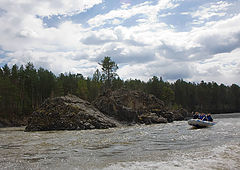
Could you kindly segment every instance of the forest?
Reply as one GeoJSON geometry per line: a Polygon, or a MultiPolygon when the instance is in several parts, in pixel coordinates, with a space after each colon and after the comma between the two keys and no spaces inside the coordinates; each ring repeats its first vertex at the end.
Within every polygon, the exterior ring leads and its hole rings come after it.
{"type": "Polygon", "coordinates": [[[22,119],[29,116],[33,111],[39,107],[44,100],[50,97],[55,97],[70,94],[72,94],[91,102],[100,94],[107,89],[116,90],[114,89],[124,88],[130,90],[140,90],[146,93],[154,95],[163,101],[170,109],[174,109],[182,107],[190,111],[194,111],[215,113],[238,112],[240,111],[240,87],[235,84],[228,86],[214,82],[206,82],[202,81],[199,83],[187,82],[182,79],[180,79],[172,83],[165,81],[160,77],[153,76],[146,82],[135,79],[122,80],[116,73],[118,66],[110,57],[105,57],[101,62],[102,70],[96,70],[92,76],[93,77],[85,77],[81,74],[63,73],[57,76],[50,71],[43,68],[36,69],[32,63],[20,66],[14,65],[10,68],[7,64],[0,68],[0,118],[5,119],[22,119]]]}

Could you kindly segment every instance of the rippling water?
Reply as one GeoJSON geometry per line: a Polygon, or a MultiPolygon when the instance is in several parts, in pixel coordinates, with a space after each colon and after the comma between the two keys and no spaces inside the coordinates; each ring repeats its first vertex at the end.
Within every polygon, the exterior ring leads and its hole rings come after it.
{"type": "Polygon", "coordinates": [[[4,128],[0,129],[0,169],[108,169],[188,169],[240,169],[240,113],[230,114],[213,115],[217,124],[211,128],[199,129],[193,129],[188,125],[186,121],[182,121],[166,124],[134,126],[103,130],[69,131],[30,132],[23,132],[24,128],[4,128]]]}

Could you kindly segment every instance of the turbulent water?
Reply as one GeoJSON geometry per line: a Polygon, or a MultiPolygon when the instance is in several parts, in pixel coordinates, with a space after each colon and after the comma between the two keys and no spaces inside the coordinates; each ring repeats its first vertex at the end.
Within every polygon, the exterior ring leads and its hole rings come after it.
{"type": "Polygon", "coordinates": [[[178,169],[240,169],[240,112],[233,114],[229,114],[213,115],[217,124],[211,128],[197,129],[192,129],[187,123],[187,121],[182,121],[166,124],[134,126],[128,127],[103,130],[70,131],[29,132],[23,132],[23,128],[0,128],[0,169],[104,169],[108,170],[113,169],[119,170],[120,169],[178,169]]]}

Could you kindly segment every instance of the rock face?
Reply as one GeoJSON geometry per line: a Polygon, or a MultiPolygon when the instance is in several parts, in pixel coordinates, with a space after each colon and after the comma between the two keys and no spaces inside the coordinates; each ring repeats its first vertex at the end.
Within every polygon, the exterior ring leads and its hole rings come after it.
{"type": "Polygon", "coordinates": [[[192,114],[185,109],[182,108],[174,111],[173,112],[173,119],[176,121],[180,121],[193,116],[192,115],[192,114]]]}
{"type": "Polygon", "coordinates": [[[132,91],[121,89],[120,90],[112,91],[107,91],[96,99],[93,103],[93,105],[99,109],[103,113],[115,118],[116,119],[123,122],[134,123],[143,123],[147,124],[156,123],[163,123],[172,122],[173,120],[173,113],[167,112],[164,106],[164,103],[153,95],[149,95],[145,93],[138,91],[132,91]]]}
{"type": "Polygon", "coordinates": [[[43,103],[39,109],[35,111],[29,119],[25,131],[32,131],[53,130],[74,130],[97,129],[102,129],[119,126],[117,122],[109,118],[102,113],[88,102],[81,99],[77,97],[72,95],[67,96],[54,98],[52,99],[48,99],[43,103]]]}
{"type": "Polygon", "coordinates": [[[155,113],[147,112],[149,113],[145,113],[138,116],[139,120],[139,123],[146,124],[161,123],[167,123],[167,119],[161,116],[162,115],[158,115],[155,113]]]}
{"type": "Polygon", "coordinates": [[[32,113],[32,115],[29,119],[25,131],[59,130],[74,130],[97,129],[102,129],[120,126],[124,124],[133,124],[138,123],[143,124],[164,123],[171,122],[175,120],[184,120],[189,114],[186,110],[182,109],[176,110],[171,112],[166,109],[163,102],[154,96],[138,91],[132,91],[121,89],[114,91],[106,91],[95,100],[92,104],[75,96],[71,95],[46,100],[39,109],[32,113]]]}

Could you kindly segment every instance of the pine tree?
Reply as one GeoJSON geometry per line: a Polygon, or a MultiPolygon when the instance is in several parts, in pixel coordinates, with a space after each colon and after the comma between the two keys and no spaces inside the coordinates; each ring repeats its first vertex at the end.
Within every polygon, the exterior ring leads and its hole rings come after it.
{"type": "Polygon", "coordinates": [[[106,57],[101,61],[102,62],[98,64],[102,66],[103,75],[102,73],[102,75],[104,82],[107,88],[110,88],[112,84],[113,79],[117,76],[116,71],[118,68],[117,64],[113,61],[112,61],[110,57],[106,57]]]}

